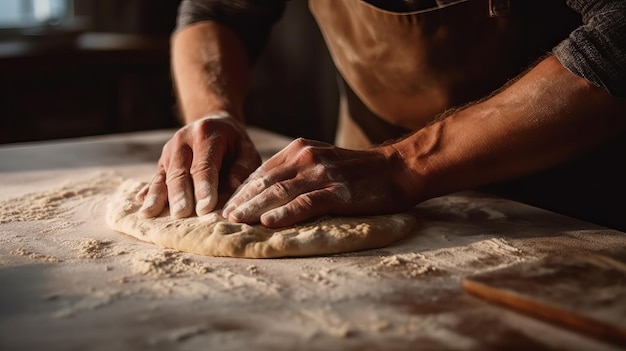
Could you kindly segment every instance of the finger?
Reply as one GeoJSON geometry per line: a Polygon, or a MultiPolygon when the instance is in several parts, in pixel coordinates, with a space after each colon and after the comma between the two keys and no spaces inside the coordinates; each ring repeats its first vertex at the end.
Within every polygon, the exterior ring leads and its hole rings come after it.
{"type": "Polygon", "coordinates": [[[182,218],[190,216],[194,212],[193,199],[193,186],[189,171],[191,160],[191,150],[187,147],[182,147],[176,151],[170,160],[166,175],[167,194],[169,199],[171,216],[175,218],[182,218]]]}
{"type": "MultiPolygon", "coordinates": [[[[251,174],[249,178],[243,183],[226,203],[223,210],[222,216],[226,218],[230,217],[232,212],[239,208],[243,204],[263,192],[272,182],[268,177],[258,175],[258,170],[251,174]]],[[[240,214],[236,217],[242,216],[240,214]]]]}
{"type": "Polygon", "coordinates": [[[275,228],[289,226],[311,218],[320,216],[329,213],[336,196],[328,191],[324,189],[300,195],[290,202],[280,207],[268,211],[260,216],[260,220],[261,224],[267,227],[275,228]]]}
{"type": "MultiPolygon", "coordinates": [[[[243,222],[254,222],[253,218],[258,214],[259,208],[250,209],[245,207],[240,210],[245,211],[249,210],[252,212],[246,213],[232,214],[238,207],[254,198],[264,191],[270,186],[286,179],[292,179],[298,174],[299,166],[284,166],[291,157],[292,154],[299,154],[298,150],[306,149],[310,146],[326,146],[327,144],[320,142],[309,141],[301,138],[294,141],[265,162],[255,171],[244,182],[228,201],[225,205],[222,215],[227,218],[231,217],[233,221],[238,221],[233,218],[240,217],[243,222]]],[[[267,200],[271,207],[280,202],[273,201],[269,197],[267,200]]],[[[306,188],[300,188],[300,192],[314,190],[308,187],[306,188]]],[[[317,179],[305,180],[306,183],[312,183],[317,179]]],[[[278,195],[282,196],[279,188],[278,195]]]]}
{"type": "Polygon", "coordinates": [[[191,167],[191,176],[193,181],[196,203],[195,210],[198,216],[206,214],[214,210],[218,201],[218,192],[219,172],[223,157],[223,148],[210,142],[203,145],[195,147],[196,150],[202,150],[198,154],[194,154],[191,167]]]}
{"type": "Polygon", "coordinates": [[[258,222],[262,214],[272,209],[283,205],[291,201],[299,195],[311,189],[310,180],[304,179],[291,179],[284,181],[275,183],[248,200],[238,204],[234,204],[236,208],[229,208],[225,215],[230,220],[234,222],[240,222],[251,223],[258,222]]]}
{"type": "Polygon", "coordinates": [[[167,203],[167,187],[165,181],[165,173],[161,170],[149,184],[143,200],[143,204],[138,213],[145,218],[157,217],[164,209],[167,203]]]}
{"type": "Polygon", "coordinates": [[[142,202],[145,200],[146,195],[148,192],[151,183],[147,183],[136,195],[136,200],[142,202]]]}

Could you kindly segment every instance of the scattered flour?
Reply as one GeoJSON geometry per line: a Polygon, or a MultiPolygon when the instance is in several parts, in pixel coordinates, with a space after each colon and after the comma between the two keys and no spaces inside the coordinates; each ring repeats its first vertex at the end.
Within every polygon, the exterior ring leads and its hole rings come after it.
{"type": "MultiPolygon", "coordinates": [[[[445,315],[409,314],[402,310],[391,308],[384,300],[396,287],[398,280],[413,290],[420,284],[420,277],[450,276],[504,266],[525,260],[529,256],[503,239],[490,237],[468,244],[466,238],[457,238],[451,233],[443,248],[437,240],[440,233],[432,230],[420,238],[426,247],[411,242],[386,249],[383,257],[378,253],[361,256],[357,254],[303,259],[256,261],[200,257],[191,254],[141,243],[97,227],[102,224],[88,219],[94,217],[103,218],[106,204],[121,182],[122,178],[102,174],[83,180],[68,181],[66,185],[0,201],[0,224],[21,222],[42,238],[48,233],[58,234],[55,239],[62,243],[57,249],[61,255],[63,249],[73,250],[75,259],[56,268],[70,264],[79,271],[96,272],[87,284],[68,285],[67,291],[60,287],[44,296],[43,302],[56,306],[51,316],[57,318],[73,318],[101,308],[115,309],[120,300],[130,300],[161,307],[161,302],[184,301],[213,309],[221,309],[244,315],[249,309],[257,311],[270,309],[280,314],[280,325],[305,340],[327,337],[350,341],[365,335],[379,335],[400,340],[426,338],[459,351],[476,347],[475,341],[455,332],[458,322],[445,315]],[[369,304],[367,309],[352,306],[353,301],[369,304]],[[407,252],[406,245],[413,245],[407,252]]],[[[196,321],[166,330],[152,340],[155,345],[190,342],[197,338],[209,338],[219,333],[212,324],[196,321]]],[[[11,254],[45,262],[62,262],[58,258],[19,248],[12,250],[11,254]]],[[[7,245],[18,244],[30,247],[28,238],[15,238],[6,241],[7,245]]],[[[488,215],[474,216],[501,220],[496,210],[488,215]]],[[[455,204],[454,209],[462,210],[460,204],[455,204]]],[[[474,214],[480,209],[471,207],[474,214]]]]}
{"type": "Polygon", "coordinates": [[[95,177],[85,180],[73,182],[69,182],[65,185],[44,191],[27,194],[22,196],[8,199],[0,202],[0,223],[18,222],[44,220],[54,219],[69,214],[75,206],[64,209],[64,205],[71,201],[80,204],[80,201],[104,193],[110,193],[111,190],[118,186],[121,180],[119,177],[107,174],[101,174],[95,177]]]}
{"type": "Polygon", "coordinates": [[[84,242],[80,244],[80,258],[89,258],[93,259],[106,257],[108,252],[111,250],[111,246],[113,242],[109,240],[97,240],[95,239],[84,242]]]}
{"type": "Polygon", "coordinates": [[[505,240],[501,238],[491,238],[466,245],[432,250],[427,250],[417,253],[397,254],[381,258],[379,262],[371,268],[375,271],[383,271],[397,272],[408,277],[415,277],[426,274],[442,274],[446,272],[450,274],[460,274],[502,268],[514,264],[533,259],[532,255],[526,254],[519,249],[512,246],[505,240]]]}
{"type": "Polygon", "coordinates": [[[424,255],[419,254],[412,254],[403,256],[395,255],[382,258],[375,268],[380,269],[389,268],[400,270],[406,277],[415,277],[430,273],[436,272],[440,270],[435,266],[427,262],[424,255]]]}
{"type": "Polygon", "coordinates": [[[62,261],[58,258],[53,256],[45,255],[37,253],[27,250],[23,248],[20,248],[13,250],[9,253],[16,256],[21,256],[29,258],[33,260],[42,261],[44,262],[57,263],[62,261]]]}
{"type": "Polygon", "coordinates": [[[158,277],[173,277],[194,274],[202,274],[210,272],[210,268],[192,260],[180,252],[172,250],[163,250],[145,257],[134,255],[131,258],[131,263],[133,270],[142,275],[148,275],[158,277]]]}

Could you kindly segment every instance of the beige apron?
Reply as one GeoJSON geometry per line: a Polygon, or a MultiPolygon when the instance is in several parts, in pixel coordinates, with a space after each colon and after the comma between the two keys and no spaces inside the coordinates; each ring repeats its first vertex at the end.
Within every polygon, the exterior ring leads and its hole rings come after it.
{"type": "Polygon", "coordinates": [[[457,1],[442,7],[407,13],[396,13],[380,9],[362,0],[309,0],[309,6],[317,21],[345,87],[341,100],[336,144],[342,147],[360,149],[392,139],[424,126],[445,110],[481,98],[503,85],[565,37],[581,19],[561,1],[529,0],[475,0],[457,1]]]}
{"type": "MultiPolygon", "coordinates": [[[[564,0],[474,0],[458,1],[443,7],[408,13],[396,13],[379,9],[361,0],[309,0],[309,6],[317,21],[344,84],[336,142],[339,147],[362,149],[403,135],[426,125],[444,111],[486,96],[520,73],[548,52],[581,22],[580,16],[566,6],[564,0]]],[[[626,136],[620,136],[580,159],[531,176],[483,189],[517,200],[626,231],[626,216],[622,203],[626,197],[626,172],[622,166],[626,149],[626,136]]]]}

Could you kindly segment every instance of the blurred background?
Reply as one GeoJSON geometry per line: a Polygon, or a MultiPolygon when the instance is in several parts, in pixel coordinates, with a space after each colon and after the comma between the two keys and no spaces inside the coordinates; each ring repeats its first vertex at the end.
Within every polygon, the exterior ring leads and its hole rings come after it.
{"type": "MultiPolygon", "coordinates": [[[[180,127],[170,74],[169,59],[169,38],[175,24],[179,0],[0,0],[0,144],[23,142],[180,127]]],[[[309,11],[305,0],[288,1],[285,15],[274,28],[269,44],[255,66],[251,92],[245,108],[249,124],[294,137],[304,137],[327,141],[333,141],[338,100],[336,74],[320,33],[309,11]]]]}

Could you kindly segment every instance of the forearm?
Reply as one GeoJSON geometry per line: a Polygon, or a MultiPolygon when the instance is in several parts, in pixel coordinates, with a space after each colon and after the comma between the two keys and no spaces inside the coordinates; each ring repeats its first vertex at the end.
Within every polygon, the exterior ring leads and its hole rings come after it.
{"type": "Polygon", "coordinates": [[[568,160],[594,147],[604,140],[625,129],[626,120],[623,115],[626,110],[625,100],[611,97],[605,90],[595,87],[584,79],[568,71],[552,56],[543,61],[514,83],[494,96],[482,102],[461,110],[397,143],[392,145],[401,161],[398,182],[409,191],[417,202],[454,191],[473,188],[495,182],[506,180],[547,168],[568,160]]]}
{"type": "Polygon", "coordinates": [[[190,123],[212,113],[224,110],[243,122],[242,109],[250,78],[250,65],[248,61],[246,50],[237,34],[227,27],[215,22],[205,21],[192,24],[176,32],[172,37],[172,70],[180,113],[185,123],[190,123]]]}

